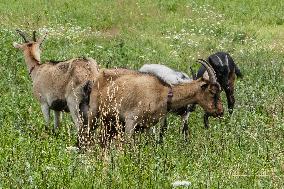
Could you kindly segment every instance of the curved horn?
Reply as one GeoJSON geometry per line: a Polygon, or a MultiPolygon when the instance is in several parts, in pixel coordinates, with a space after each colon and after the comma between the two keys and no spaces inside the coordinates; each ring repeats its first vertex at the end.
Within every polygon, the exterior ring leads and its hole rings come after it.
{"type": "Polygon", "coordinates": [[[43,37],[38,40],[38,43],[41,45],[45,39],[47,35],[47,33],[45,33],[43,37]]]}
{"type": "Polygon", "coordinates": [[[228,73],[229,71],[229,66],[228,59],[228,55],[226,55],[225,58],[225,64],[227,68],[228,73]]]}
{"type": "Polygon", "coordinates": [[[36,31],[33,31],[33,41],[36,42],[36,31]]]}
{"type": "Polygon", "coordinates": [[[228,55],[226,55],[225,58],[225,65],[229,67],[228,62],[228,55]]]}
{"type": "Polygon", "coordinates": [[[209,79],[212,83],[216,83],[217,81],[217,80],[214,69],[211,67],[211,66],[206,60],[202,59],[198,59],[197,63],[198,62],[201,63],[206,69],[208,73],[209,79]]]}
{"type": "Polygon", "coordinates": [[[25,43],[29,42],[28,41],[24,33],[25,32],[20,31],[22,30],[16,29],[16,32],[23,38],[25,43]]]}

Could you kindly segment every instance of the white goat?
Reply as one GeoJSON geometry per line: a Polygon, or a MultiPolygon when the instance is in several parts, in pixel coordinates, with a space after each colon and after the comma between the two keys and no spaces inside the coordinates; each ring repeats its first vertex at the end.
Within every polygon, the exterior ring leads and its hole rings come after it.
{"type": "Polygon", "coordinates": [[[145,64],[138,70],[141,72],[145,73],[149,73],[153,74],[157,76],[167,83],[171,85],[183,83],[192,81],[192,79],[186,74],[185,73],[176,71],[164,65],[158,64],[145,64]]]}

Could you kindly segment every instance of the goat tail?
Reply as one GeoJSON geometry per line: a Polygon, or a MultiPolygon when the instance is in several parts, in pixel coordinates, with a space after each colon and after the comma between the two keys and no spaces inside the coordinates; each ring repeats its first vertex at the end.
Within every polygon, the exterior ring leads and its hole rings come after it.
{"type": "Polygon", "coordinates": [[[89,79],[88,81],[86,81],[83,85],[82,91],[86,101],[87,101],[88,105],[89,104],[91,89],[92,91],[92,83],[89,79]]]}
{"type": "Polygon", "coordinates": [[[91,67],[93,68],[93,72],[96,73],[100,72],[99,71],[99,67],[96,60],[92,58],[88,57],[85,59],[89,62],[90,62],[91,67]]]}
{"type": "MultiPolygon", "coordinates": [[[[90,97],[92,86],[92,82],[88,80],[80,86],[79,87],[79,92],[81,96],[81,100],[79,102],[79,113],[83,122],[83,126],[84,125],[82,128],[86,128],[84,126],[87,125],[88,125],[88,117],[89,107],[90,97]]],[[[84,134],[88,134],[84,137],[87,137],[86,140],[89,136],[89,132],[87,128],[87,130],[83,129],[82,131],[84,131],[84,134]]],[[[80,134],[82,134],[81,132],[80,134]]]]}
{"type": "Polygon", "coordinates": [[[242,78],[243,78],[243,75],[240,69],[236,66],[235,69],[235,73],[237,77],[242,78]]]}
{"type": "Polygon", "coordinates": [[[86,57],[86,60],[90,62],[90,63],[97,64],[96,60],[90,57],[86,57]]]}
{"type": "Polygon", "coordinates": [[[93,82],[89,80],[88,80],[84,82],[78,86],[73,90],[74,94],[74,95],[78,97],[78,101],[81,103],[84,102],[88,104],[89,103],[91,90],[92,90],[93,82]]]}
{"type": "Polygon", "coordinates": [[[96,65],[97,67],[97,61],[94,59],[90,57],[87,57],[86,60],[92,64],[96,65]]]}

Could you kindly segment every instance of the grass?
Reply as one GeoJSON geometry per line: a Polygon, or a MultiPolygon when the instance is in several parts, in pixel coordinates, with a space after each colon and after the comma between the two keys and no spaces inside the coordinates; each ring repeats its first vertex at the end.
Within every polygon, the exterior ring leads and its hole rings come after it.
{"type": "Polygon", "coordinates": [[[284,20],[283,13],[284,3],[276,0],[266,1],[261,0],[243,1],[239,0],[227,1],[201,0],[137,1],[56,1],[33,0],[13,1],[1,0],[0,5],[0,78],[0,96],[1,100],[0,113],[0,188],[171,188],[171,183],[177,180],[189,180],[192,184],[189,188],[282,188],[284,183],[284,124],[283,120],[284,84],[283,80],[284,66],[284,20]],[[196,58],[204,58],[216,51],[229,51],[245,75],[244,79],[236,81],[236,109],[231,117],[227,113],[222,120],[210,119],[211,126],[209,130],[204,130],[202,122],[202,110],[198,109],[190,118],[191,136],[190,142],[184,142],[180,132],[180,119],[171,115],[170,124],[164,144],[160,145],[144,134],[140,135],[141,141],[135,147],[123,149],[115,147],[105,151],[97,147],[92,153],[82,154],[66,151],[66,146],[73,146],[76,140],[70,116],[66,114],[57,137],[44,132],[44,121],[39,105],[32,96],[32,85],[21,53],[12,47],[12,41],[20,42],[20,38],[14,31],[18,28],[28,31],[38,30],[41,34],[47,30],[49,34],[44,46],[42,59],[66,59],[79,56],[90,56],[95,58],[102,67],[124,67],[137,69],[145,63],[163,63],[169,66],[186,72],[190,64],[197,70],[196,58]]]}

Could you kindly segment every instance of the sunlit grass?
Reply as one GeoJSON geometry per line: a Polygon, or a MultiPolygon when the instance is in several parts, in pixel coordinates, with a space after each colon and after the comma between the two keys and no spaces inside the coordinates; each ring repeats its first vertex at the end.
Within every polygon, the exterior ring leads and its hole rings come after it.
{"type": "Polygon", "coordinates": [[[284,158],[283,150],[284,142],[283,101],[284,97],[283,10],[283,2],[274,0],[270,1],[255,0],[251,1],[187,1],[181,0],[159,1],[56,1],[33,0],[29,1],[12,1],[2,0],[0,4],[0,78],[0,132],[0,188],[149,188],[171,188],[171,183],[180,180],[190,181],[193,188],[283,188],[284,158]],[[230,53],[243,72],[245,77],[236,81],[236,109],[231,117],[227,112],[222,120],[210,119],[211,126],[208,131],[203,128],[201,107],[191,115],[189,124],[191,128],[190,140],[186,143],[180,133],[180,119],[171,115],[164,145],[156,144],[154,138],[143,134],[139,137],[141,141],[134,147],[123,149],[113,146],[104,151],[96,145],[94,151],[82,155],[65,149],[76,144],[76,135],[69,115],[65,114],[57,136],[52,135],[44,130],[44,121],[39,104],[32,96],[31,82],[21,53],[12,47],[12,42],[22,40],[15,32],[16,27],[31,33],[35,29],[40,34],[49,32],[42,55],[43,60],[55,59],[59,60],[82,56],[90,56],[96,59],[101,67],[123,67],[137,69],[145,63],[162,63],[185,72],[191,64],[197,70],[198,64],[194,62],[198,58],[205,58],[211,53],[222,50],[230,53]]]}

